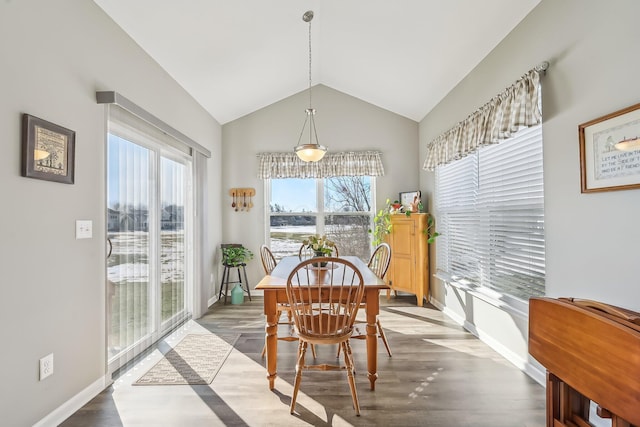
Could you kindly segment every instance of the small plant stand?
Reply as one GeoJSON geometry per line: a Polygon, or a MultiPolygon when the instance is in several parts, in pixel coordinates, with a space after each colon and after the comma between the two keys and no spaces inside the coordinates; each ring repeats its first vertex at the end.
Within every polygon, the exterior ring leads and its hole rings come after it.
{"type": "MultiPolygon", "coordinates": [[[[224,294],[224,304],[227,305],[227,296],[231,297],[231,291],[234,286],[229,287],[230,283],[232,285],[239,284],[243,291],[247,293],[250,301],[251,301],[250,289],[246,272],[246,263],[242,263],[230,264],[223,261],[223,271],[218,299],[221,300],[224,294]],[[236,269],[237,277],[238,279],[234,281],[230,279],[232,269],[236,269]]],[[[221,248],[240,247],[243,245],[231,244],[222,244],[221,248]]]]}
{"type": "Polygon", "coordinates": [[[247,293],[250,301],[251,301],[250,291],[245,266],[246,268],[246,263],[241,264],[232,266],[223,264],[224,268],[222,278],[219,295],[219,301],[224,294],[224,303],[226,306],[227,300],[227,296],[231,296],[231,292],[228,285],[238,283],[242,287],[243,291],[247,293]],[[234,281],[231,281],[230,277],[232,269],[236,269],[237,273],[238,280],[234,281]],[[241,273],[241,269],[244,280],[242,280],[241,273]]]}

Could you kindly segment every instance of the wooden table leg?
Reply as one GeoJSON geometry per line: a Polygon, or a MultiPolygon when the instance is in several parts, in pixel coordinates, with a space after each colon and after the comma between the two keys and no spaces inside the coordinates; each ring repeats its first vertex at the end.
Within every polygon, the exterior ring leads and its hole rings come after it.
{"type": "Polygon", "coordinates": [[[277,311],[277,295],[275,291],[264,291],[264,312],[266,316],[266,334],[265,338],[266,342],[266,354],[267,376],[269,383],[269,388],[274,389],[277,372],[277,328],[278,324],[277,311]]]}
{"type": "Polygon", "coordinates": [[[366,326],[367,366],[368,372],[367,376],[370,382],[370,386],[371,390],[375,390],[375,382],[377,379],[377,345],[378,341],[376,321],[379,310],[379,293],[378,289],[366,289],[366,326]]]}

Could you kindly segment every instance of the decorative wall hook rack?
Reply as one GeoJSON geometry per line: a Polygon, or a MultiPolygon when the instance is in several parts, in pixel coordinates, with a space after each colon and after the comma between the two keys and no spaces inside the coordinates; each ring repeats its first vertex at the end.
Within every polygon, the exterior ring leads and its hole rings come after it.
{"type": "Polygon", "coordinates": [[[231,188],[229,191],[229,195],[232,199],[231,207],[236,211],[248,211],[254,206],[252,199],[255,195],[255,188],[231,188]]]}

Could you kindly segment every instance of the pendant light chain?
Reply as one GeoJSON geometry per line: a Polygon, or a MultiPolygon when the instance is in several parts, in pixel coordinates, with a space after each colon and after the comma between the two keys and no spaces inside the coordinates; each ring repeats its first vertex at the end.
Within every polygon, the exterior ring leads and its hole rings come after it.
{"type": "Polygon", "coordinates": [[[309,107],[311,110],[312,106],[312,57],[311,36],[311,18],[308,23],[309,25],[309,39],[308,43],[309,49],[309,107]]]}

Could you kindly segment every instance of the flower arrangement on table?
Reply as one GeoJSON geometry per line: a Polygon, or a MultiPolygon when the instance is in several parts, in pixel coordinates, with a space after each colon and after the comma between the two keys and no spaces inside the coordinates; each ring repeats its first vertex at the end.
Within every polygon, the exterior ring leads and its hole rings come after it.
{"type": "Polygon", "coordinates": [[[332,254],[335,243],[327,238],[325,235],[313,235],[303,240],[302,244],[308,249],[312,250],[316,256],[329,256],[332,254]]]}

